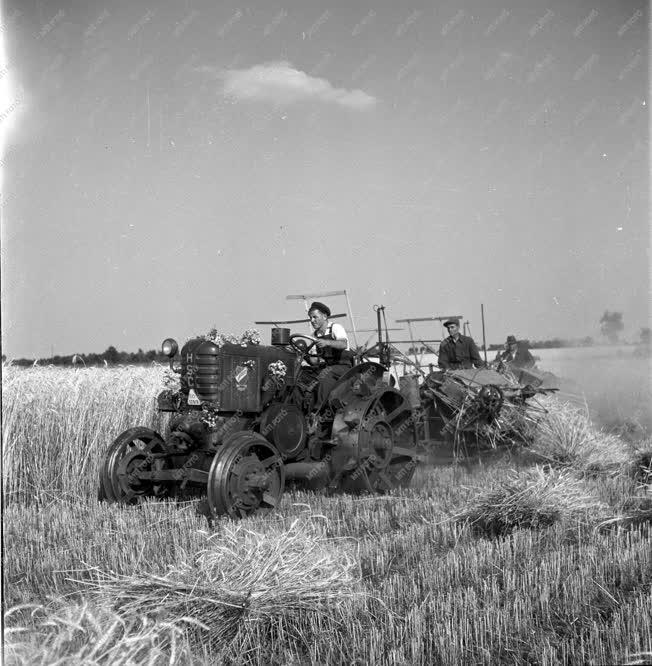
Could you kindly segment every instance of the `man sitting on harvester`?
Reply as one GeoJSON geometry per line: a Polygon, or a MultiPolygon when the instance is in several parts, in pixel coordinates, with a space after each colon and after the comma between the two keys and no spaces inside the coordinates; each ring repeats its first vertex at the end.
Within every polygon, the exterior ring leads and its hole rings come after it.
{"type": "Polygon", "coordinates": [[[308,314],[317,342],[311,351],[310,364],[302,369],[299,381],[307,390],[311,391],[317,388],[317,404],[321,405],[342,375],[351,368],[353,355],[349,350],[348,336],[343,326],[337,323],[331,323],[329,319],[331,312],[328,306],[320,302],[312,302],[308,314]]]}
{"type": "Polygon", "coordinates": [[[527,341],[518,341],[514,335],[508,335],[506,341],[504,351],[498,353],[496,360],[500,364],[508,364],[515,368],[531,368],[535,366],[535,360],[527,347],[527,341]]]}
{"type": "Polygon", "coordinates": [[[451,318],[444,322],[444,327],[448,329],[449,336],[441,342],[438,354],[438,366],[443,370],[454,370],[486,367],[485,364],[481,358],[476,345],[471,337],[460,334],[460,321],[456,318],[451,318]]]}

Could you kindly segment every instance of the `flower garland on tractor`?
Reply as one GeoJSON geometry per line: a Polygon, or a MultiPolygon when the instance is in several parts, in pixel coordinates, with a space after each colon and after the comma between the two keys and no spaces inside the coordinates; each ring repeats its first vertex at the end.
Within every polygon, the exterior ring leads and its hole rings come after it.
{"type": "Polygon", "coordinates": [[[247,329],[239,337],[232,335],[219,333],[214,326],[207,335],[201,336],[205,339],[214,342],[218,347],[222,347],[225,343],[237,344],[243,347],[247,347],[249,344],[258,345],[261,343],[261,335],[257,329],[247,329]]]}

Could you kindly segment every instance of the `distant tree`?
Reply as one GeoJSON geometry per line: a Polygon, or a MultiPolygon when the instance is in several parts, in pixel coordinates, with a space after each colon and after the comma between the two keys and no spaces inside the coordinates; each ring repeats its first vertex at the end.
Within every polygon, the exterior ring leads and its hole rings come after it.
{"type": "Polygon", "coordinates": [[[618,342],[618,334],[624,329],[623,318],[623,314],[620,312],[609,312],[607,309],[603,314],[600,320],[600,326],[601,334],[608,339],[611,344],[618,342]]]}
{"type": "Polygon", "coordinates": [[[551,339],[538,341],[532,341],[529,345],[530,349],[560,348],[569,346],[568,341],[564,339],[556,338],[551,339]]]}
{"type": "Polygon", "coordinates": [[[122,351],[118,352],[118,362],[122,364],[126,364],[129,363],[130,358],[129,360],[130,354],[127,352],[122,351]]]}
{"type": "Polygon", "coordinates": [[[643,327],[640,331],[640,343],[649,347],[652,343],[652,329],[649,327],[643,327]]]}
{"type": "Polygon", "coordinates": [[[106,351],[102,354],[102,358],[108,363],[113,364],[117,364],[120,360],[120,354],[114,346],[109,346],[106,351]]]}

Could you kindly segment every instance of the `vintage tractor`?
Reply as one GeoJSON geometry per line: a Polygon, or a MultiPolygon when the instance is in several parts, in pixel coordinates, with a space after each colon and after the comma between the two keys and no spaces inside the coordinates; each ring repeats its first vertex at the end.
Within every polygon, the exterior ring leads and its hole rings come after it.
{"type": "Polygon", "coordinates": [[[158,411],[171,413],[165,436],[145,427],[130,428],[117,437],[105,455],[100,471],[99,498],[108,502],[135,503],[142,498],[206,498],[211,514],[241,517],[278,506],[286,484],[294,484],[315,490],[355,492],[383,492],[409,483],[416,466],[416,438],[412,409],[406,396],[394,388],[385,364],[360,359],[342,376],[320,405],[315,400],[314,381],[305,381],[302,360],[308,357],[316,341],[308,336],[290,334],[290,328],[273,328],[271,344],[236,344],[199,337],[188,341],[181,349],[179,365],[173,365],[179,347],[173,339],[164,340],[163,350],[170,360],[170,367],[180,378],[180,389],[163,391],[158,397],[158,411]]]}

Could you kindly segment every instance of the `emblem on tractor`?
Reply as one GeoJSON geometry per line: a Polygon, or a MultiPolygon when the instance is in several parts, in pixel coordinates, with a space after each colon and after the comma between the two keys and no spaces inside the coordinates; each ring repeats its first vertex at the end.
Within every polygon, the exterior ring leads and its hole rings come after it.
{"type": "Polygon", "coordinates": [[[247,386],[247,376],[249,369],[247,366],[237,366],[236,369],[235,379],[236,385],[236,389],[241,392],[246,390],[247,386]]]}

